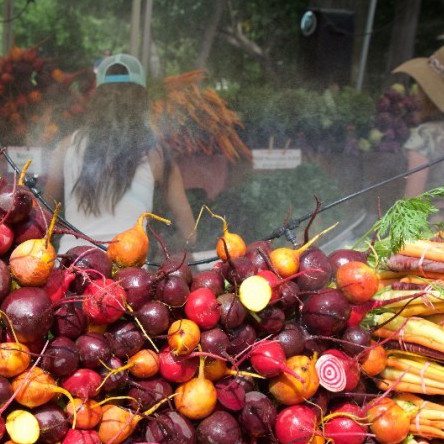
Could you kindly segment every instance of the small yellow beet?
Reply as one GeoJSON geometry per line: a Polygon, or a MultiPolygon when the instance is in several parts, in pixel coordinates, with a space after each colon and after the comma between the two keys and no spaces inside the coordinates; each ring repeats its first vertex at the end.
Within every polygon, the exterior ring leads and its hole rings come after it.
{"type": "Polygon", "coordinates": [[[36,443],[40,435],[40,428],[37,419],[30,412],[23,410],[15,410],[8,415],[6,419],[6,429],[11,439],[17,444],[31,444],[36,443]]]}

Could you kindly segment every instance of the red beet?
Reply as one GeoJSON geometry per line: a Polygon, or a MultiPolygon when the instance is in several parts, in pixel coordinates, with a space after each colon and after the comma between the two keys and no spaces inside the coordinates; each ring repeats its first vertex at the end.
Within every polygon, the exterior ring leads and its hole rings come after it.
{"type": "Polygon", "coordinates": [[[198,358],[185,358],[173,356],[168,347],[164,347],[159,354],[159,372],[163,378],[171,382],[180,383],[188,381],[193,377],[197,370],[199,362],[198,363],[198,358]]]}
{"type": "Polygon", "coordinates": [[[85,289],[83,295],[83,310],[89,319],[96,324],[111,324],[120,318],[125,313],[126,298],[126,294],[122,287],[116,282],[110,279],[95,279],[90,282],[85,289]]]}
{"type": "Polygon", "coordinates": [[[330,439],[336,444],[362,444],[366,440],[367,432],[367,427],[361,424],[364,423],[365,423],[365,416],[357,405],[347,403],[333,409],[331,413],[335,413],[344,412],[347,416],[337,416],[325,422],[324,427],[324,434],[325,438],[330,439]],[[349,416],[352,415],[361,419],[360,424],[349,416]]]}
{"type": "Polygon", "coordinates": [[[79,369],[70,376],[64,379],[62,383],[63,388],[67,390],[74,396],[83,399],[87,399],[95,397],[97,395],[98,389],[102,381],[102,377],[96,372],[94,370],[81,368],[83,369],[79,369]]]}
{"type": "Polygon", "coordinates": [[[101,444],[99,436],[97,432],[93,430],[84,430],[70,429],[63,440],[61,444],[101,444]]]}
{"type": "Polygon", "coordinates": [[[1,222],[0,227],[0,255],[2,255],[6,253],[10,248],[11,247],[14,240],[14,233],[11,228],[7,225],[1,222]]]}
{"type": "Polygon", "coordinates": [[[66,294],[71,284],[75,278],[75,273],[69,271],[64,269],[53,269],[50,274],[43,288],[53,303],[55,303],[62,299],[66,294]]]}
{"type": "Polygon", "coordinates": [[[214,328],[217,324],[220,318],[220,314],[219,305],[215,295],[209,288],[201,288],[191,292],[188,296],[185,306],[185,313],[187,318],[195,322],[201,329],[206,330],[214,328]]]}
{"type": "Polygon", "coordinates": [[[225,378],[217,382],[215,386],[217,393],[217,398],[220,404],[224,407],[229,410],[236,411],[240,410],[244,407],[245,403],[245,390],[240,382],[234,378],[230,377],[229,378],[225,378]]]}
{"type": "Polygon", "coordinates": [[[308,443],[313,436],[315,432],[317,420],[316,414],[313,409],[303,404],[299,404],[283,409],[277,416],[274,426],[276,439],[281,444],[308,443]]]}

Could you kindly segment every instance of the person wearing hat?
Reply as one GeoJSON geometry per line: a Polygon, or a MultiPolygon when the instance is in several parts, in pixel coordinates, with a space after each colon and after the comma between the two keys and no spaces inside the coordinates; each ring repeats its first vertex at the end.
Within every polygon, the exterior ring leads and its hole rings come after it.
{"type": "MultiPolygon", "coordinates": [[[[411,169],[444,154],[444,46],[428,57],[415,58],[405,62],[393,70],[393,73],[403,73],[409,75],[416,83],[418,87],[417,101],[419,125],[411,129],[410,138],[405,142],[404,147],[407,151],[408,168],[411,169]]],[[[444,161],[434,166],[411,175],[407,177],[405,196],[412,197],[420,194],[428,189],[439,186],[444,186],[444,161]]],[[[444,201],[437,204],[442,207],[441,214],[444,209],[444,201]]]]}
{"type": "MultiPolygon", "coordinates": [[[[167,150],[158,147],[149,126],[148,103],[145,72],[138,59],[127,54],[117,54],[104,59],[98,67],[96,75],[96,89],[89,103],[84,125],[61,143],[51,157],[45,194],[46,198],[62,201],[66,220],[92,239],[102,242],[111,241],[116,234],[131,228],[142,213],[152,211],[155,183],[160,184],[176,224],[184,240],[194,240],[192,234],[195,221],[184,189],[180,171],[167,150]]],[[[63,235],[60,240],[59,253],[63,253],[77,245],[92,245],[71,235],[63,235]]]]}

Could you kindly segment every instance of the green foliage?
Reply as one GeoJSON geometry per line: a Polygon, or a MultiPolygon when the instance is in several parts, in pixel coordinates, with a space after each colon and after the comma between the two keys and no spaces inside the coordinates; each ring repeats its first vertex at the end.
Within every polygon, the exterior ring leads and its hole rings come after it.
{"type": "Polygon", "coordinates": [[[375,223],[367,235],[373,233],[378,237],[374,247],[374,260],[380,260],[386,258],[400,250],[406,242],[429,237],[432,233],[429,223],[429,217],[438,211],[431,201],[435,198],[444,196],[444,187],[438,187],[424,193],[416,197],[408,198],[399,200],[386,212],[384,216],[375,223]]]}
{"type": "Polygon", "coordinates": [[[238,111],[245,125],[244,137],[251,147],[263,147],[272,135],[275,139],[278,145],[283,146],[287,140],[298,141],[302,139],[313,148],[317,149],[323,145],[329,151],[343,152],[347,139],[352,131],[355,137],[366,137],[368,132],[371,127],[374,113],[374,100],[368,95],[357,91],[352,88],[345,88],[340,90],[330,89],[320,92],[300,88],[279,90],[264,87],[256,89],[244,89],[230,105],[238,111]]]}
{"type": "MultiPolygon", "coordinates": [[[[114,0],[106,3],[100,2],[79,1],[73,2],[62,2],[55,0],[40,0],[30,4],[25,13],[14,24],[15,38],[17,46],[26,47],[38,45],[43,55],[57,61],[58,66],[64,69],[71,70],[91,66],[95,59],[102,54],[105,49],[110,49],[116,52],[128,49],[130,30],[129,20],[130,10],[130,1],[127,9],[122,8],[121,2],[114,0]]],[[[27,0],[16,0],[14,6],[16,10],[21,10],[27,0]]]]}
{"type": "MultiPolygon", "coordinates": [[[[220,195],[212,202],[208,202],[200,191],[194,190],[189,191],[188,195],[194,214],[198,214],[202,205],[206,204],[216,213],[226,217],[230,230],[241,234],[247,242],[259,240],[264,238],[290,219],[304,216],[314,210],[316,204],[315,195],[324,201],[330,201],[338,196],[338,190],[335,183],[327,178],[324,172],[317,165],[304,163],[295,169],[286,171],[280,170],[266,172],[249,170],[243,178],[241,183],[230,187],[220,195]]],[[[213,248],[215,240],[220,233],[221,225],[219,221],[206,217],[199,223],[197,250],[213,248]]],[[[325,228],[336,222],[340,216],[335,210],[331,210],[319,217],[319,223],[325,228]]]]}

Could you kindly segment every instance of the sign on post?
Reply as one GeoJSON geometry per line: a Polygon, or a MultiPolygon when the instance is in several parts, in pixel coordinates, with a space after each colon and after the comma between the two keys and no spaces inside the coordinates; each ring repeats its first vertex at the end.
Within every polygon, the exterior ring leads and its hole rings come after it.
{"type": "MultiPolygon", "coordinates": [[[[31,160],[31,164],[28,171],[31,174],[37,176],[42,176],[44,172],[43,169],[43,148],[39,147],[14,146],[6,148],[8,154],[20,170],[28,160],[31,160]]],[[[13,173],[14,171],[11,165],[8,164],[8,173],[13,173]]]]}
{"type": "Polygon", "coordinates": [[[266,169],[270,170],[277,169],[292,169],[301,164],[301,149],[263,149],[261,150],[252,150],[253,165],[253,169],[266,169]]]}

